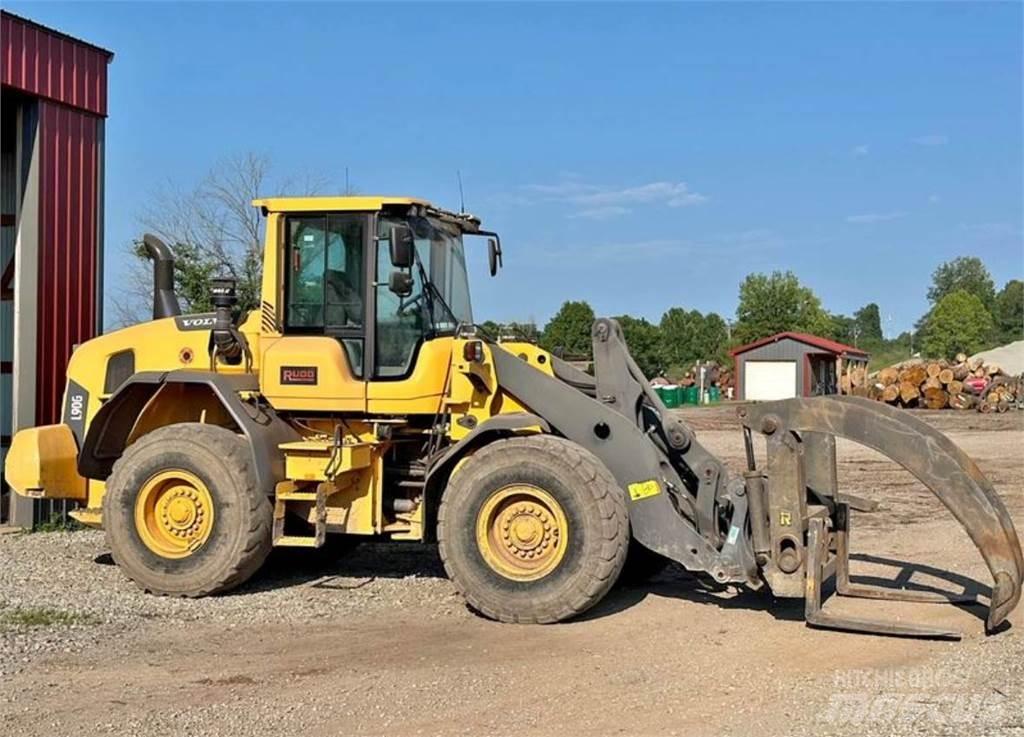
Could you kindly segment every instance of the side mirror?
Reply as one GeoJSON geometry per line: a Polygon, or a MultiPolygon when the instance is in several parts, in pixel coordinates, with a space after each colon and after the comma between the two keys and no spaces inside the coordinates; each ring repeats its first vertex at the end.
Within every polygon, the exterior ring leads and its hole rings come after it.
{"type": "Polygon", "coordinates": [[[502,259],[502,252],[499,238],[488,238],[488,247],[489,269],[491,277],[495,276],[499,268],[503,266],[502,259]]]}
{"type": "Polygon", "coordinates": [[[400,269],[412,268],[414,262],[414,251],[415,245],[412,230],[406,225],[396,225],[391,227],[390,234],[390,257],[393,267],[400,269]]]}
{"type": "Polygon", "coordinates": [[[412,275],[407,272],[399,270],[393,270],[389,277],[388,287],[391,292],[402,298],[407,297],[412,293],[413,283],[412,275]]]}

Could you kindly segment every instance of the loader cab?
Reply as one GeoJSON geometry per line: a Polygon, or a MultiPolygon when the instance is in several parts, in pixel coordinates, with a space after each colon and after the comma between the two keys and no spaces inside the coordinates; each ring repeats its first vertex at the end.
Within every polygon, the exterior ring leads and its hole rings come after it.
{"type": "Polygon", "coordinates": [[[368,413],[434,414],[439,408],[450,363],[453,340],[459,325],[473,323],[463,236],[480,229],[477,220],[441,211],[417,199],[346,197],[338,198],[285,198],[256,201],[268,217],[260,338],[262,391],[277,408],[368,413]]]}

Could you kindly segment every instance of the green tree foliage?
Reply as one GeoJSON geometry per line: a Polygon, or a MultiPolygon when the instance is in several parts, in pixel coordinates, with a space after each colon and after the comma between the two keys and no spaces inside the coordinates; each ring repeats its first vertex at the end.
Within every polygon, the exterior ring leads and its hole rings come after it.
{"type": "Polygon", "coordinates": [[[932,285],[928,291],[927,296],[932,305],[936,305],[946,296],[961,290],[978,297],[986,309],[991,310],[995,300],[995,285],[989,272],[979,257],[960,257],[942,264],[932,273],[932,285]]]}
{"type": "Polygon", "coordinates": [[[880,347],[884,341],[881,325],[880,309],[876,303],[869,303],[855,312],[853,317],[839,314],[830,315],[831,325],[831,332],[826,335],[837,341],[858,347],[868,349],[880,347]]]}
{"type": "Polygon", "coordinates": [[[479,324],[479,326],[487,335],[496,340],[501,337],[502,327],[500,324],[491,320],[486,320],[479,324]]]}
{"type": "Polygon", "coordinates": [[[1007,282],[995,298],[994,315],[1000,343],[1006,343],[1024,339],[1024,282],[1015,279],[1007,282]]]}
{"type": "Polygon", "coordinates": [[[810,288],[803,286],[792,272],[775,271],[771,275],[759,274],[749,274],[740,286],[736,325],[734,335],[737,340],[744,343],[784,331],[798,331],[821,335],[831,334],[834,326],[832,320],[822,307],[820,300],[810,288]]]}
{"type": "Polygon", "coordinates": [[[659,324],[661,350],[659,355],[662,367],[673,375],[681,374],[698,361],[712,361],[725,362],[728,343],[728,330],[725,321],[715,313],[704,315],[697,310],[687,310],[674,306],[664,313],[659,324]]]}
{"type": "Polygon", "coordinates": [[[630,353],[646,377],[650,378],[655,376],[662,371],[662,336],[659,328],[642,318],[635,318],[628,315],[624,315],[616,318],[623,330],[623,335],[630,353]]]}
{"type": "Polygon", "coordinates": [[[927,318],[923,328],[921,346],[923,355],[934,358],[952,358],[959,352],[971,354],[983,349],[989,345],[994,326],[992,317],[981,300],[976,294],[960,289],[945,295],[933,308],[927,318]]]}
{"type": "Polygon", "coordinates": [[[661,336],[661,362],[666,368],[681,369],[691,364],[700,357],[696,346],[699,323],[703,321],[703,317],[699,311],[695,310],[688,311],[679,307],[672,307],[662,315],[659,325],[661,336]]]}
{"type": "Polygon", "coordinates": [[[554,352],[561,351],[563,355],[572,358],[590,358],[592,347],[591,330],[596,314],[586,301],[566,301],[545,327],[541,336],[540,344],[544,349],[554,352]]]}
{"type": "MultiPolygon", "coordinates": [[[[308,177],[302,180],[272,178],[269,158],[250,152],[219,161],[193,188],[183,190],[171,185],[153,193],[139,219],[139,230],[154,233],[172,248],[175,258],[175,285],[184,313],[209,311],[209,281],[217,275],[229,276],[235,280],[240,312],[258,308],[260,301],[263,253],[262,234],[264,219],[250,201],[263,195],[310,194],[322,188],[324,182],[308,177]]],[[[138,240],[125,244],[129,276],[116,285],[109,285],[115,322],[123,326],[151,319],[152,291],[152,266],[138,240]]]]}
{"type": "MultiPolygon", "coordinates": [[[[210,297],[210,281],[218,274],[221,262],[204,254],[189,243],[175,243],[172,247],[175,256],[174,273],[174,288],[184,314],[208,312],[214,310],[210,297]]],[[[249,294],[245,300],[240,298],[238,308],[242,312],[255,308],[259,303],[258,295],[254,300],[249,294]]],[[[141,240],[134,243],[134,253],[139,258],[148,260],[147,252],[141,240]]]]}
{"type": "Polygon", "coordinates": [[[510,322],[505,326],[505,334],[513,337],[517,339],[533,343],[539,343],[541,336],[541,332],[535,323],[531,322],[510,322]]]}
{"type": "Polygon", "coordinates": [[[868,346],[881,343],[884,339],[881,323],[880,307],[875,303],[869,303],[855,312],[853,317],[858,333],[859,345],[868,346]]]}
{"type": "Polygon", "coordinates": [[[534,322],[520,322],[498,323],[494,321],[488,320],[479,325],[487,335],[495,339],[510,340],[515,340],[538,343],[541,337],[541,332],[534,322]]]}

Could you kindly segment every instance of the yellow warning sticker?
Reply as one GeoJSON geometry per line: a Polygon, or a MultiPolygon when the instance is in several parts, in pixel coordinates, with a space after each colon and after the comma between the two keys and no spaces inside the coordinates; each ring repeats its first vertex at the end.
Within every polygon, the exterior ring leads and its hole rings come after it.
{"type": "Polygon", "coordinates": [[[654,496],[660,493],[661,489],[656,479],[643,482],[629,484],[628,489],[630,498],[635,501],[654,496]]]}

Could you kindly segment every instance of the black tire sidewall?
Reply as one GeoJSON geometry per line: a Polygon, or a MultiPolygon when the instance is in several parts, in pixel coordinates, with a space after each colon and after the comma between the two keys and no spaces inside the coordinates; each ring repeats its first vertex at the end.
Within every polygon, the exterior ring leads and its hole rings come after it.
{"type": "Polygon", "coordinates": [[[460,555],[473,564],[474,570],[485,580],[487,585],[514,597],[520,595],[533,599],[547,589],[560,589],[581,568],[587,539],[586,522],[580,499],[558,474],[547,469],[525,466],[495,468],[477,480],[465,502],[466,523],[458,527],[456,539],[460,555]],[[566,518],[569,543],[558,566],[544,577],[531,581],[519,581],[508,578],[495,571],[482,555],[476,538],[476,526],[481,510],[492,494],[504,488],[515,485],[530,485],[547,492],[559,503],[566,518]]]}
{"type": "MultiPolygon", "coordinates": [[[[587,595],[602,563],[600,550],[605,543],[602,533],[612,522],[602,517],[592,485],[557,452],[561,448],[547,444],[498,443],[500,447],[488,448],[467,460],[465,466],[457,471],[445,492],[442,538],[443,554],[450,575],[471,605],[486,616],[504,621],[549,622],[562,620],[585,610],[599,598],[589,601],[587,595]],[[562,508],[568,527],[568,546],[557,567],[541,578],[530,581],[517,581],[502,575],[485,560],[477,542],[476,529],[481,509],[495,492],[512,485],[532,485],[550,494],[562,508]]],[[[622,522],[623,533],[628,536],[628,524],[622,522]]]]}
{"type": "Polygon", "coordinates": [[[225,429],[215,433],[203,432],[174,437],[162,431],[162,438],[144,438],[128,449],[109,480],[104,502],[104,525],[115,560],[143,588],[161,593],[194,595],[213,582],[218,582],[230,576],[245,547],[251,523],[250,489],[245,486],[253,480],[245,475],[238,477],[224,457],[231,444],[241,444],[242,440],[225,429]],[[169,469],[181,469],[194,474],[206,485],[214,504],[212,528],[205,544],[190,555],[180,558],[166,558],[151,550],[140,537],[135,520],[136,503],[142,486],[155,475],[169,469]]]}

